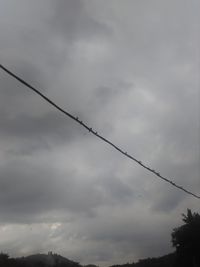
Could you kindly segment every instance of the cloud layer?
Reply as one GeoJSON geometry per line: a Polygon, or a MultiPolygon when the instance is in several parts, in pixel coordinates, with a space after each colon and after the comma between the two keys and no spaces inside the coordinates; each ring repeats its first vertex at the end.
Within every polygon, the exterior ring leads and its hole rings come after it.
{"type": "MultiPolygon", "coordinates": [[[[0,25],[1,38],[0,53],[1,63],[35,86],[58,104],[94,128],[100,133],[145,163],[194,193],[199,194],[200,183],[199,174],[199,57],[199,4],[197,0],[156,1],[93,1],[81,0],[35,1],[0,1],[0,25]]],[[[1,71],[0,76],[0,233],[0,250],[8,252],[15,256],[51,250],[84,264],[89,263],[105,265],[135,261],[140,258],[158,256],[172,251],[170,237],[172,229],[180,223],[180,215],[189,208],[199,212],[198,201],[173,187],[159,180],[94,137],[75,123],[58,112],[29,90],[1,71]]]]}

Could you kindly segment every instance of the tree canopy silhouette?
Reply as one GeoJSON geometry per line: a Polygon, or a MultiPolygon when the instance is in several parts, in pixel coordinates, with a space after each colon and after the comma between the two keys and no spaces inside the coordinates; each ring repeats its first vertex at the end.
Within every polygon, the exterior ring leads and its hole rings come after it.
{"type": "Polygon", "coordinates": [[[182,266],[180,267],[188,266],[195,267],[200,266],[200,215],[197,213],[193,213],[189,208],[187,211],[187,215],[183,214],[182,213],[184,225],[174,229],[172,233],[172,243],[173,245],[176,249],[177,255],[177,259],[176,266],[182,266]]]}

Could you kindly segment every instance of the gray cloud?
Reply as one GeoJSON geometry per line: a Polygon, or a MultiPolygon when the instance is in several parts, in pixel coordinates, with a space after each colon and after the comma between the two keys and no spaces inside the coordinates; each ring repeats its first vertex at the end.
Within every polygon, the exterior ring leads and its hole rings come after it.
{"type": "Polygon", "coordinates": [[[53,112],[51,112],[39,117],[32,117],[30,114],[28,115],[25,114],[10,118],[3,113],[0,118],[0,123],[2,127],[1,135],[3,140],[13,142],[13,144],[19,144],[18,149],[25,152],[25,151],[29,152],[34,151],[34,146],[38,149],[45,149],[50,147],[53,145],[57,145],[69,142],[77,138],[78,130],[74,123],[70,119],[66,119],[63,115],[53,112]]]}
{"type": "Polygon", "coordinates": [[[55,29],[56,33],[60,33],[62,37],[63,36],[69,41],[79,40],[82,38],[87,40],[88,38],[103,37],[106,35],[111,35],[111,30],[105,23],[97,21],[90,15],[93,15],[88,13],[83,2],[79,0],[71,1],[58,0],[55,4],[55,12],[51,24],[55,29]]]}
{"type": "MultiPolygon", "coordinates": [[[[0,1],[0,28],[1,38],[0,55],[2,63],[43,92],[64,108],[90,125],[100,133],[133,155],[175,182],[198,194],[199,182],[199,111],[198,62],[199,38],[198,29],[199,21],[197,1],[180,0],[172,1],[108,1],[30,1],[20,0],[20,6],[18,1],[0,1]]],[[[0,222],[1,248],[16,256],[40,252],[54,251],[82,263],[95,263],[104,266],[109,264],[131,262],[143,257],[159,256],[171,252],[170,235],[173,228],[180,224],[180,216],[188,207],[198,212],[199,208],[196,200],[155,177],[94,137],[71,120],[55,110],[49,105],[22,85],[1,71],[0,79],[0,222]]]]}

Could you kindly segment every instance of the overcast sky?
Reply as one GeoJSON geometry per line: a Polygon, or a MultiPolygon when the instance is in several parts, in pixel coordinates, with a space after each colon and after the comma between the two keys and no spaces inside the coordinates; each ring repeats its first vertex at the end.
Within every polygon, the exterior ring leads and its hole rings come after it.
{"type": "MultiPolygon", "coordinates": [[[[76,116],[135,157],[194,193],[200,194],[199,117],[199,49],[200,45],[199,26],[200,0],[69,0],[0,0],[0,62],[40,90],[69,112],[76,116]]],[[[171,242],[171,233],[173,228],[181,224],[181,215],[189,208],[196,212],[200,212],[199,201],[156,177],[93,136],[75,122],[64,116],[39,97],[1,70],[0,75],[0,251],[8,252],[12,257],[52,251],[83,264],[92,263],[106,266],[110,264],[132,262],[145,257],[161,256],[172,251],[171,242]]]]}

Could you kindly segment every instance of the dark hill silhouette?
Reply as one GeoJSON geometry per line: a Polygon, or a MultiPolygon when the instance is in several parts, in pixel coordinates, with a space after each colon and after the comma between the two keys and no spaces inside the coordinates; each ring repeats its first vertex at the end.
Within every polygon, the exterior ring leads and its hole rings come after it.
{"type": "Polygon", "coordinates": [[[64,257],[57,254],[52,254],[54,253],[50,252],[47,254],[37,254],[28,256],[22,259],[27,263],[32,263],[35,265],[39,263],[39,262],[45,265],[50,266],[55,266],[60,265],[68,267],[80,267],[80,264],[76,262],[70,260],[64,257]]]}
{"type": "Polygon", "coordinates": [[[72,261],[64,257],[57,254],[52,254],[54,253],[50,252],[47,254],[36,254],[25,257],[17,258],[8,258],[10,257],[6,254],[2,253],[0,255],[0,267],[82,267],[79,263],[72,261]]]}
{"type": "MultiPolygon", "coordinates": [[[[50,253],[46,254],[38,254],[32,255],[25,257],[13,259],[10,259],[8,255],[6,254],[0,254],[0,263],[0,267],[89,267],[87,266],[98,267],[95,265],[88,265],[84,266],[79,264],[80,263],[75,262],[56,254],[50,253]]],[[[175,261],[175,253],[173,253],[168,255],[157,258],[151,258],[139,260],[137,263],[130,263],[119,265],[114,265],[110,267],[171,267],[175,266],[173,265],[175,261]]]]}

